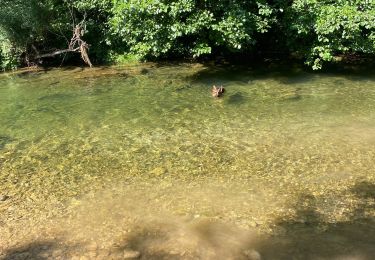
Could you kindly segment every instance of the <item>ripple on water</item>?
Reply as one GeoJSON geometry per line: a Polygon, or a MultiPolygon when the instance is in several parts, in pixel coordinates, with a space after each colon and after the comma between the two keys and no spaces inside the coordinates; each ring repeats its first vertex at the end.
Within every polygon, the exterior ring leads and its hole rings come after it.
{"type": "MultiPolygon", "coordinates": [[[[373,89],[374,80],[370,78],[361,81],[341,75],[319,76],[304,73],[290,75],[286,72],[257,75],[257,71],[216,69],[212,70],[198,65],[158,66],[146,65],[142,66],[88,70],[56,70],[19,77],[1,79],[0,99],[0,190],[11,198],[0,205],[0,221],[12,226],[18,223],[16,219],[31,219],[31,224],[62,216],[66,227],[70,215],[75,226],[83,225],[79,220],[104,210],[109,223],[87,221],[87,230],[78,228],[70,242],[89,240],[94,229],[109,244],[129,240],[124,248],[139,250],[147,256],[154,249],[159,252],[169,243],[155,243],[151,246],[140,242],[138,238],[153,239],[146,233],[158,232],[176,235],[188,255],[195,256],[199,250],[181,238],[181,234],[193,234],[196,242],[205,239],[203,253],[209,254],[217,243],[222,243],[221,237],[233,237],[232,227],[222,229],[230,231],[221,234],[216,226],[197,227],[199,235],[195,233],[194,219],[214,220],[246,229],[256,228],[263,232],[275,234],[291,231],[298,233],[297,225],[313,223],[315,235],[325,229],[335,234],[333,223],[344,224],[355,221],[358,216],[367,221],[375,213],[369,197],[359,196],[362,182],[374,185],[375,145],[375,93],[373,89]],[[222,99],[212,99],[209,88],[218,82],[225,83],[226,93],[222,99]],[[107,214],[125,214],[120,222],[107,214]],[[173,220],[188,228],[176,231],[173,220]],[[160,224],[160,219],[170,220],[172,226],[160,224]],[[81,217],[72,217],[77,209],[81,217]],[[190,219],[187,224],[179,217],[190,219]],[[58,82],[52,89],[48,84],[58,82]],[[150,226],[142,226],[142,220],[150,226]]],[[[242,241],[234,239],[231,251],[235,257],[239,249],[244,250],[242,241]]],[[[60,224],[53,224],[53,228],[58,233],[60,224]]],[[[37,234],[43,228],[35,224],[37,234]]]]}

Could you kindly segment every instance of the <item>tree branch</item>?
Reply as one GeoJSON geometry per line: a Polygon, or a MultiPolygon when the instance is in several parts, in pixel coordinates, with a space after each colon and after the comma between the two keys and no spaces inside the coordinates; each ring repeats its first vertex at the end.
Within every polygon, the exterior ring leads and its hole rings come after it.
{"type": "Polygon", "coordinates": [[[38,54],[35,58],[37,59],[49,57],[53,57],[60,54],[71,52],[79,52],[80,48],[81,47],[78,47],[74,49],[68,49],[60,50],[50,53],[39,55],[38,54]]]}
{"type": "Polygon", "coordinates": [[[49,53],[43,54],[39,54],[39,53],[34,45],[33,47],[36,54],[35,59],[39,59],[49,57],[53,57],[64,53],[73,52],[77,52],[81,53],[81,57],[83,61],[91,67],[93,67],[93,66],[89,58],[88,53],[89,45],[84,41],[80,37],[84,35],[84,30],[82,27],[84,24],[84,19],[83,21],[76,25],[73,29],[73,35],[69,43],[68,48],[68,49],[59,50],[49,53]]]}

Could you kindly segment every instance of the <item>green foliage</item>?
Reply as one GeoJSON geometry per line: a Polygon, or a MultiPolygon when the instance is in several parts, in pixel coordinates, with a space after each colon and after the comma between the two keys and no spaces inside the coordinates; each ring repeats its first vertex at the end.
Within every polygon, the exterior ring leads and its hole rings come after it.
{"type": "Polygon", "coordinates": [[[42,10],[35,0],[26,1],[22,0],[0,0],[1,9],[0,10],[0,25],[2,30],[11,41],[19,43],[25,42],[30,36],[36,35],[38,30],[42,30],[43,26],[40,22],[40,18],[45,12],[45,10],[42,10]]]}
{"type": "Polygon", "coordinates": [[[256,41],[255,34],[267,32],[273,21],[272,15],[273,10],[265,1],[259,0],[250,1],[244,0],[240,1],[212,0],[203,1],[191,0],[177,0],[173,1],[161,0],[114,0],[113,15],[111,22],[112,32],[123,40],[129,46],[131,51],[143,57],[160,57],[168,55],[189,56],[197,57],[202,55],[211,53],[215,49],[228,49],[232,51],[237,51],[250,48],[256,41]]]}
{"type": "Polygon", "coordinates": [[[0,10],[0,24],[1,36],[0,40],[3,48],[2,53],[6,55],[7,64],[13,64],[2,67],[12,67],[17,66],[22,62],[28,62],[28,54],[31,50],[38,49],[41,51],[61,47],[65,42],[65,33],[71,28],[68,19],[69,13],[64,10],[63,1],[57,0],[0,0],[1,9],[0,10]]]}
{"type": "Polygon", "coordinates": [[[18,66],[19,60],[19,56],[25,49],[30,36],[37,33],[30,28],[40,28],[37,19],[32,19],[32,17],[38,15],[38,10],[36,10],[36,2],[32,0],[31,1],[11,0],[0,0],[0,66],[2,70],[9,69],[13,69],[18,66]]]}
{"type": "MultiPolygon", "coordinates": [[[[111,1],[95,0],[0,0],[0,26],[3,38],[10,42],[13,49],[16,49],[18,54],[23,57],[23,62],[27,62],[30,55],[36,55],[36,50],[40,53],[47,53],[57,49],[67,49],[69,41],[72,36],[72,27],[83,20],[85,21],[85,40],[90,43],[90,53],[94,61],[101,62],[104,60],[107,54],[106,40],[107,22],[111,8],[111,1]]],[[[4,53],[15,53],[10,48],[4,53]]],[[[75,56],[79,59],[79,54],[75,56]]],[[[64,57],[59,57],[59,61],[64,57]]]]}
{"type": "Polygon", "coordinates": [[[128,64],[137,63],[141,61],[141,57],[140,57],[136,55],[127,53],[123,54],[119,54],[115,52],[110,52],[108,58],[107,62],[114,64],[112,63],[119,65],[124,64],[128,64]]]}
{"type": "MultiPolygon", "coordinates": [[[[337,55],[356,54],[375,54],[375,0],[239,0],[233,1],[223,0],[9,0],[0,0],[0,65],[2,69],[10,69],[27,62],[29,57],[37,50],[42,53],[66,48],[71,37],[73,25],[85,20],[85,33],[83,38],[90,45],[89,56],[94,63],[114,62],[121,63],[141,59],[152,59],[182,57],[193,58],[211,54],[228,53],[258,53],[281,51],[300,54],[313,69],[320,69],[325,62],[332,62],[337,55]]],[[[55,57],[59,63],[63,57],[55,57]]]]}
{"type": "Polygon", "coordinates": [[[294,0],[292,4],[287,10],[286,22],[291,48],[299,51],[307,57],[307,63],[315,69],[321,69],[323,62],[328,62],[333,60],[334,55],[350,53],[375,53],[375,1],[371,0],[339,0],[335,1],[327,0],[294,0]]]}
{"type": "Polygon", "coordinates": [[[0,30],[0,70],[7,70],[14,69],[18,66],[19,62],[18,58],[20,54],[17,51],[12,45],[10,41],[4,37],[0,30]]]}

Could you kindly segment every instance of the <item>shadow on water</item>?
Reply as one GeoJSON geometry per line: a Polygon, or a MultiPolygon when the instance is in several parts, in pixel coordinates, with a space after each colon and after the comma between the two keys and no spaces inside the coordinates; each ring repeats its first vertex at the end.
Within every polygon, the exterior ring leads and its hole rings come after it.
{"type": "Polygon", "coordinates": [[[237,92],[237,93],[230,95],[228,99],[227,98],[227,102],[228,104],[239,105],[246,103],[246,99],[244,95],[240,92],[237,92]]]}
{"type": "Polygon", "coordinates": [[[348,192],[358,198],[360,202],[351,210],[347,212],[347,220],[340,222],[331,222],[321,215],[319,208],[319,203],[330,199],[317,197],[307,193],[300,195],[299,199],[292,204],[296,213],[292,220],[276,220],[275,230],[283,230],[276,235],[266,238],[256,237],[252,234],[220,223],[207,221],[199,223],[189,229],[191,233],[185,234],[191,239],[196,239],[194,244],[196,248],[188,253],[178,257],[171,255],[153,255],[149,249],[156,244],[170,244],[173,239],[179,238],[180,234],[172,233],[172,240],[168,235],[157,230],[147,230],[140,234],[135,234],[130,241],[131,246],[143,253],[144,259],[249,259],[253,260],[266,259],[345,259],[371,260],[375,254],[375,217],[366,215],[367,210],[373,210],[375,205],[375,183],[361,182],[356,185],[348,192]]]}
{"type": "Polygon", "coordinates": [[[282,68],[278,69],[274,68],[270,69],[264,68],[258,68],[238,66],[232,66],[210,67],[210,66],[205,69],[198,72],[192,76],[192,81],[195,82],[205,84],[212,84],[225,85],[229,82],[238,82],[244,84],[252,84],[256,80],[263,80],[270,79],[275,80],[283,84],[288,84],[288,85],[304,83],[313,80],[314,74],[297,67],[295,68],[282,68]]]}
{"type": "MultiPolygon", "coordinates": [[[[83,66],[62,66],[61,69],[65,71],[79,70],[81,71],[85,70],[85,67],[83,66]]],[[[106,67],[104,66],[103,66],[104,68],[106,67]]]]}
{"type": "Polygon", "coordinates": [[[13,138],[12,138],[9,136],[0,135],[0,150],[4,148],[7,144],[12,142],[14,141],[13,138]]]}
{"type": "Polygon", "coordinates": [[[323,70],[313,71],[309,67],[293,61],[284,61],[275,63],[265,62],[235,65],[233,64],[228,64],[214,65],[208,64],[205,69],[198,72],[192,76],[191,80],[194,82],[206,84],[224,84],[231,81],[241,82],[247,84],[255,80],[273,79],[283,84],[291,85],[309,82],[319,75],[330,76],[339,76],[351,79],[356,81],[367,80],[375,80],[375,66],[353,65],[344,65],[340,64],[334,65],[326,65],[323,70]]]}
{"type": "MultiPolygon", "coordinates": [[[[242,229],[214,220],[200,220],[184,221],[167,218],[156,220],[152,224],[141,222],[141,227],[133,229],[127,237],[106,250],[105,256],[111,259],[124,259],[124,253],[140,252],[139,259],[249,259],[253,260],[270,259],[345,259],[371,260],[375,254],[375,220],[372,214],[375,206],[375,184],[370,182],[359,182],[350,189],[344,192],[342,196],[354,196],[358,202],[351,208],[345,211],[345,220],[335,222],[331,221],[321,214],[322,201],[331,201],[335,199],[324,196],[314,196],[308,193],[301,194],[297,200],[292,203],[291,208],[295,213],[294,218],[286,220],[282,217],[275,221],[274,234],[267,237],[262,237],[247,229],[242,229]]],[[[86,243],[72,244],[56,241],[46,241],[42,240],[10,249],[0,255],[0,259],[6,260],[15,259],[55,259],[59,257],[65,258],[80,255],[94,259],[101,259],[103,249],[100,244],[90,249],[86,243]]],[[[330,206],[323,204],[323,208],[330,206]]]]}
{"type": "Polygon", "coordinates": [[[17,71],[15,75],[20,78],[29,79],[35,78],[52,70],[52,67],[41,67],[36,70],[26,70],[18,72],[17,71]]]}
{"type": "Polygon", "coordinates": [[[317,201],[328,201],[330,198],[325,198],[315,197],[309,194],[303,194],[295,204],[296,215],[293,220],[289,221],[279,220],[276,224],[279,229],[284,230],[284,234],[263,242],[260,246],[259,249],[264,259],[355,259],[368,260],[372,259],[375,254],[375,221],[374,216],[367,215],[368,210],[374,210],[375,194],[375,183],[363,182],[355,185],[349,192],[361,201],[352,209],[347,212],[345,221],[337,222],[331,222],[324,218],[319,212],[317,201]]]}
{"type": "Polygon", "coordinates": [[[48,256],[52,256],[52,252],[55,248],[57,244],[56,242],[48,241],[40,241],[32,243],[29,244],[14,248],[6,252],[6,255],[0,258],[1,259],[5,260],[24,259],[41,259],[41,260],[50,258],[48,256]]]}
{"type": "Polygon", "coordinates": [[[57,94],[52,94],[39,97],[38,100],[39,101],[56,101],[63,100],[72,99],[76,97],[76,95],[71,94],[59,93],[55,93],[57,94]]]}
{"type": "MultiPolygon", "coordinates": [[[[366,210],[375,210],[375,184],[367,181],[357,183],[352,189],[352,192],[358,197],[362,199],[361,202],[352,213],[352,217],[357,216],[359,216],[363,218],[366,218],[366,213],[365,215],[366,210]]],[[[371,219],[374,221],[375,223],[375,219],[371,219]]],[[[374,234],[374,238],[375,240],[375,236],[374,234]]]]}

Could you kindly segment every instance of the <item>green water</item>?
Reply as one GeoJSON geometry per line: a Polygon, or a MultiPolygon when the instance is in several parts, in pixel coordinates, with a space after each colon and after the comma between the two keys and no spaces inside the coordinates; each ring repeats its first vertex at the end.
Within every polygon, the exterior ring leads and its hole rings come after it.
{"type": "MultiPolygon", "coordinates": [[[[0,75],[0,193],[10,197],[0,205],[0,222],[10,226],[21,219],[32,219],[38,215],[53,216],[55,212],[64,212],[72,199],[77,200],[86,195],[108,189],[117,189],[116,195],[129,203],[139,204],[147,212],[157,213],[151,209],[161,207],[174,216],[194,216],[218,219],[247,228],[255,227],[267,233],[288,232],[287,224],[315,223],[313,231],[332,230],[332,223],[355,223],[358,218],[367,223],[375,217],[373,189],[375,185],[375,77],[370,75],[308,73],[298,69],[271,70],[230,67],[222,68],[190,64],[164,66],[152,64],[139,66],[87,69],[69,68],[35,72],[25,72],[0,75]],[[210,97],[210,89],[213,84],[225,86],[226,92],[222,99],[210,97]]],[[[370,248],[364,248],[365,257],[370,248]]]]}

